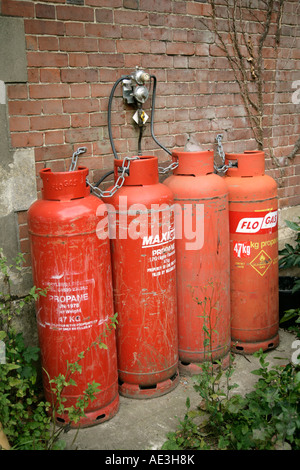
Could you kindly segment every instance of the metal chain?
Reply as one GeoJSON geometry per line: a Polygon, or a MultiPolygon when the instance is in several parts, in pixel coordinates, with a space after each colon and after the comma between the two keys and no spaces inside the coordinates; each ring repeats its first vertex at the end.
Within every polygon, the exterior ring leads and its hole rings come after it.
{"type": "Polygon", "coordinates": [[[139,157],[125,157],[123,161],[121,168],[120,166],[121,172],[115,184],[111,190],[107,190],[103,191],[99,188],[97,186],[93,186],[86,178],[86,182],[90,187],[95,194],[97,196],[101,198],[104,197],[110,197],[114,195],[118,189],[119,189],[123,186],[125,179],[125,174],[129,169],[131,161],[134,160],[139,159],[139,157]]]}
{"type": "Polygon", "coordinates": [[[77,161],[80,154],[84,153],[88,150],[87,149],[86,147],[80,147],[73,153],[71,163],[69,169],[69,171],[75,171],[77,165],[77,161]]]}
{"type": "Polygon", "coordinates": [[[158,170],[160,174],[164,174],[168,172],[177,168],[178,166],[178,162],[174,162],[172,163],[168,166],[164,168],[165,167],[158,167],[158,170]]]}
{"type": "Polygon", "coordinates": [[[225,174],[228,170],[228,169],[236,166],[236,164],[230,161],[228,165],[225,164],[225,153],[223,149],[222,142],[223,135],[222,134],[218,134],[216,138],[217,143],[218,145],[217,150],[220,158],[221,158],[223,165],[219,167],[218,166],[214,164],[214,167],[217,172],[225,172],[225,174]]]}
{"type": "Polygon", "coordinates": [[[218,134],[216,138],[216,139],[218,146],[217,150],[220,157],[224,166],[225,163],[225,153],[223,149],[222,142],[223,135],[222,134],[218,134]]]}

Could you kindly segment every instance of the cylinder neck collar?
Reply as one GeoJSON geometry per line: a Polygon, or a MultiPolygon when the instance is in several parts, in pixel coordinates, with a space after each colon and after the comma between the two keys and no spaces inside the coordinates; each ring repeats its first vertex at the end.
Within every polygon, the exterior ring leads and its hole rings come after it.
{"type": "MultiPolygon", "coordinates": [[[[131,160],[129,170],[129,174],[125,176],[124,186],[137,186],[157,184],[159,182],[158,165],[158,158],[153,156],[139,156],[139,158],[135,160],[131,160]]],[[[114,173],[115,180],[116,182],[119,176],[118,169],[122,166],[123,160],[114,159],[114,173]]]]}
{"type": "Polygon", "coordinates": [[[172,156],[173,162],[178,162],[178,166],[173,172],[174,175],[187,175],[200,176],[209,174],[214,172],[214,163],[213,159],[214,153],[213,151],[205,151],[189,152],[173,151],[172,156]]]}
{"type": "Polygon", "coordinates": [[[54,172],[49,168],[45,168],[40,171],[40,176],[43,182],[42,194],[42,198],[48,200],[56,200],[58,201],[75,199],[85,197],[90,194],[90,189],[86,182],[86,178],[89,171],[87,167],[79,166],[77,170],[68,172],[54,172]]]}
{"type": "Polygon", "coordinates": [[[227,172],[227,176],[232,177],[244,177],[263,176],[265,173],[265,155],[263,151],[245,151],[244,153],[238,154],[225,154],[225,164],[229,165],[229,162],[236,162],[238,166],[234,167],[230,167],[227,172]]]}

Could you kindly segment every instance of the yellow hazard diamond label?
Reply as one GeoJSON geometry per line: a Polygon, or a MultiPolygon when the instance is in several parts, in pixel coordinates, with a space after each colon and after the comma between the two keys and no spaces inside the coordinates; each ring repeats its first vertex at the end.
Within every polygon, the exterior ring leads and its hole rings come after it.
{"type": "Polygon", "coordinates": [[[261,250],[261,251],[250,263],[251,266],[262,276],[263,276],[272,264],[272,258],[263,250],[261,250]]]}

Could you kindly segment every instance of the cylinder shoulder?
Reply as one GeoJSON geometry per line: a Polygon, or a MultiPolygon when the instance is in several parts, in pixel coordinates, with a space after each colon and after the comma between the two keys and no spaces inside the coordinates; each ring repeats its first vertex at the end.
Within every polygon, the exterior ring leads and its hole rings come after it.
{"type": "Polygon", "coordinates": [[[101,200],[92,194],[86,197],[68,201],[38,200],[32,204],[28,211],[28,225],[30,230],[35,232],[41,230],[47,230],[51,233],[62,230],[69,232],[76,231],[78,228],[82,229],[83,224],[88,229],[94,227],[96,222],[99,218],[99,213],[104,213],[98,208],[105,206],[102,200],[101,200]]]}
{"type": "Polygon", "coordinates": [[[172,191],[168,187],[161,183],[151,185],[131,186],[124,186],[117,191],[113,196],[109,198],[105,198],[105,203],[110,204],[117,208],[121,205],[123,206],[125,210],[129,209],[131,205],[138,204],[144,206],[148,209],[150,209],[152,204],[165,204],[172,205],[174,200],[172,191]]]}
{"type": "Polygon", "coordinates": [[[263,176],[247,177],[225,177],[224,180],[225,180],[229,190],[229,197],[231,198],[245,200],[254,199],[259,200],[268,198],[277,197],[277,184],[275,180],[268,175],[261,175],[263,176]]]}
{"type": "Polygon", "coordinates": [[[165,185],[169,187],[174,195],[174,198],[195,199],[207,198],[224,196],[228,194],[228,188],[223,178],[213,173],[206,175],[200,176],[178,175],[173,175],[167,178],[164,182],[165,185]]]}

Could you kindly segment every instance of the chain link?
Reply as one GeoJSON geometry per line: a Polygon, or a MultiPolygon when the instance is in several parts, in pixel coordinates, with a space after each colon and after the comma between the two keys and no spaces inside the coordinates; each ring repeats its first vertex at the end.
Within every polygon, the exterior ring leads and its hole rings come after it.
{"type": "Polygon", "coordinates": [[[86,147],[80,147],[73,153],[71,163],[69,169],[69,171],[75,171],[77,165],[77,161],[80,154],[84,153],[88,150],[87,149],[86,147]]]}
{"type": "Polygon", "coordinates": [[[222,142],[223,135],[222,134],[218,134],[216,138],[217,144],[218,144],[217,151],[222,161],[223,165],[219,167],[218,166],[214,164],[214,167],[217,172],[221,172],[225,173],[229,170],[228,169],[236,166],[236,164],[230,161],[228,165],[225,164],[225,153],[223,149],[222,142]]]}
{"type": "Polygon", "coordinates": [[[178,162],[174,162],[172,163],[168,166],[164,168],[165,167],[158,167],[158,170],[160,174],[164,174],[168,172],[177,168],[178,166],[178,162]]]}
{"type": "Polygon", "coordinates": [[[123,161],[122,166],[119,168],[121,169],[121,173],[115,183],[115,184],[111,190],[106,190],[102,191],[101,189],[96,186],[93,186],[86,178],[86,183],[89,185],[92,190],[94,194],[100,198],[105,197],[112,197],[116,192],[119,189],[123,186],[125,179],[125,174],[129,169],[131,161],[134,160],[139,159],[139,157],[125,157],[123,161]]]}
{"type": "Polygon", "coordinates": [[[216,138],[216,139],[218,146],[217,150],[220,157],[224,166],[225,163],[225,153],[223,149],[222,142],[223,135],[222,134],[218,134],[216,138]]]}

